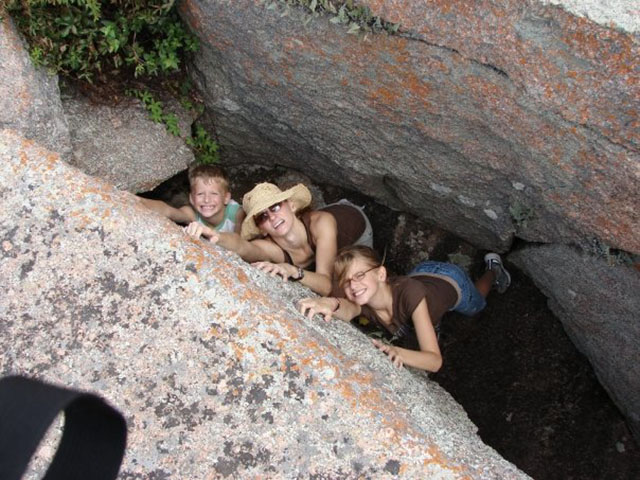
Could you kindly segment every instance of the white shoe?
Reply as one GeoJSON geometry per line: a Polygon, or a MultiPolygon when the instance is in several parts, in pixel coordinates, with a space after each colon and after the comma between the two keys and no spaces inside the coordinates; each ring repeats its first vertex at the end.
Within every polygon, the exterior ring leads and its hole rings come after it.
{"type": "Polygon", "coordinates": [[[488,253],[483,257],[486,265],[486,269],[495,272],[496,277],[493,283],[493,285],[499,293],[504,293],[511,284],[511,277],[509,273],[505,268],[500,257],[497,253],[488,253]]]}

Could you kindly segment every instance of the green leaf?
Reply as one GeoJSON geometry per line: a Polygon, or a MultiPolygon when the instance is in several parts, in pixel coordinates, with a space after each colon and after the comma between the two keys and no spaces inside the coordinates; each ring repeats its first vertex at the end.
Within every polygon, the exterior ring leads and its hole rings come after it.
{"type": "Polygon", "coordinates": [[[347,32],[349,34],[353,34],[357,33],[360,29],[360,27],[357,23],[353,22],[352,22],[347,32]]]}

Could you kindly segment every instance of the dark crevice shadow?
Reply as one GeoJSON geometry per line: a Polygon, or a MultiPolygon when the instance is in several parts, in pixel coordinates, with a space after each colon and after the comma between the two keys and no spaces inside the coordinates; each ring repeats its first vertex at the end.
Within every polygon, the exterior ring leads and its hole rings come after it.
{"type": "MultiPolygon", "coordinates": [[[[514,282],[505,294],[492,293],[488,298],[486,309],[473,319],[449,312],[443,319],[440,340],[444,361],[442,369],[429,377],[451,393],[478,427],[481,439],[519,468],[537,480],[588,480],[640,478],[640,452],[621,414],[598,381],[589,362],[575,347],[564,331],[561,323],[548,308],[547,300],[530,279],[507,261],[514,282]]],[[[362,194],[331,185],[321,185],[321,189],[327,203],[345,198],[364,206],[374,228],[374,246],[381,253],[387,247],[387,267],[395,274],[405,273],[413,266],[412,249],[414,245],[407,236],[404,243],[392,242],[402,216],[405,232],[430,231],[436,228],[408,214],[392,210],[362,194]]],[[[287,171],[284,167],[252,167],[230,168],[233,198],[240,202],[244,194],[260,181],[275,181],[287,171]]],[[[430,255],[431,259],[447,262],[449,253],[462,251],[473,258],[471,274],[474,279],[482,272],[484,251],[477,250],[456,236],[445,233],[430,255]]],[[[144,195],[168,201],[180,192],[185,200],[188,184],[184,172],[144,195]]],[[[380,330],[370,325],[355,325],[368,335],[380,330]]],[[[530,244],[517,238],[512,248],[518,249],[530,244]]]]}

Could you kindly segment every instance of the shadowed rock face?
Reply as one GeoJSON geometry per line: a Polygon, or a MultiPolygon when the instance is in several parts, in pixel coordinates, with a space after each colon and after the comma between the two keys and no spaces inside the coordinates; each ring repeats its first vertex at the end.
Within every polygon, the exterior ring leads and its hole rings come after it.
{"type": "Polygon", "coordinates": [[[188,239],[176,225],[145,210],[136,197],[88,176],[60,161],[58,155],[42,148],[13,131],[0,131],[0,203],[3,207],[0,228],[0,374],[24,374],[99,393],[125,413],[130,439],[120,478],[305,478],[316,475],[322,478],[402,476],[409,478],[528,478],[478,439],[464,412],[447,393],[421,375],[394,370],[389,361],[372,347],[367,338],[347,324],[305,319],[295,312],[294,301],[309,291],[298,285],[284,284],[253,269],[228,252],[188,239]]]}
{"type": "Polygon", "coordinates": [[[640,439],[640,368],[637,360],[640,356],[640,324],[637,319],[640,308],[640,277],[637,270],[629,266],[611,266],[604,260],[585,255],[569,247],[558,245],[529,247],[511,254],[508,258],[529,275],[540,289],[549,299],[549,306],[562,321],[564,328],[578,349],[588,356],[601,383],[626,417],[635,437],[640,439]]]}
{"type": "Polygon", "coordinates": [[[640,169],[638,107],[640,99],[639,45],[637,35],[605,27],[541,2],[413,2],[409,0],[359,1],[387,20],[401,23],[402,36],[347,34],[346,27],[330,23],[327,16],[316,16],[305,26],[308,15],[301,7],[267,9],[257,1],[241,0],[235,2],[188,0],[181,3],[181,13],[203,44],[193,70],[229,161],[280,164],[302,170],[321,181],[334,182],[364,192],[382,202],[416,214],[484,248],[506,250],[515,234],[529,241],[582,244],[594,236],[616,248],[640,253],[640,219],[638,215],[640,169]]]}

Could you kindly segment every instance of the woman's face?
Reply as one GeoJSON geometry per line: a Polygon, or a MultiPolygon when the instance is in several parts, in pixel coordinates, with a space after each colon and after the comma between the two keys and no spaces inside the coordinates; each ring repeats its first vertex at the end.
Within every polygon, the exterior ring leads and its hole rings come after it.
{"type": "Polygon", "coordinates": [[[288,199],[273,205],[255,215],[254,220],[262,233],[272,236],[278,237],[286,235],[290,230],[295,220],[295,216],[288,199]]]}
{"type": "Polygon", "coordinates": [[[380,278],[380,267],[371,265],[368,261],[360,257],[356,257],[347,268],[345,273],[344,280],[340,283],[347,299],[361,306],[367,304],[371,298],[375,295],[378,290],[380,278]]]}

